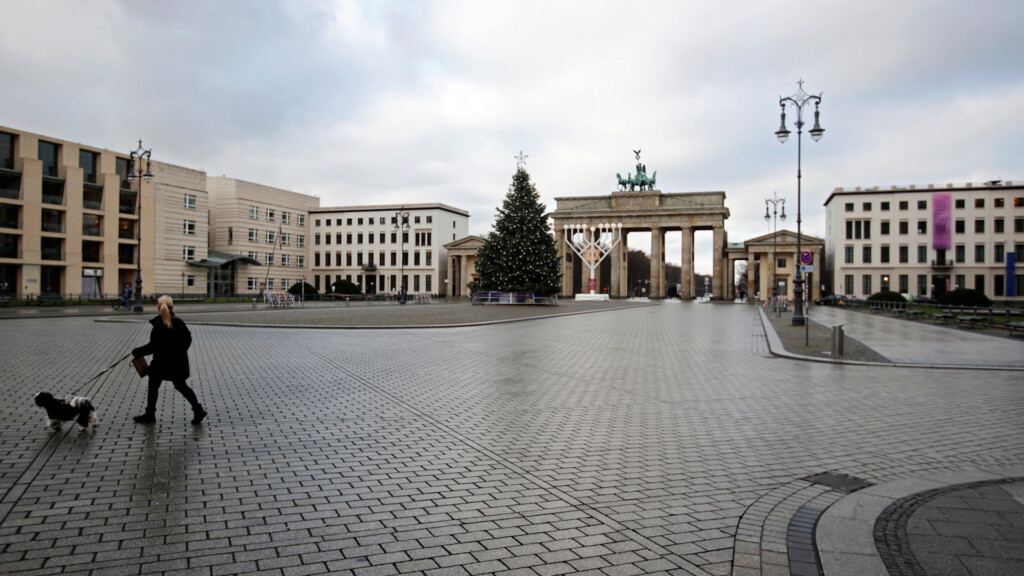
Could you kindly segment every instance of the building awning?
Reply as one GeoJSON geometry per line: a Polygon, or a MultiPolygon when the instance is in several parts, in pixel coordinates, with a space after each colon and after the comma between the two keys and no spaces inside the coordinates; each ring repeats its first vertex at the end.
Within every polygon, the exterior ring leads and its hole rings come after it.
{"type": "Polygon", "coordinates": [[[263,265],[257,260],[243,255],[226,253],[214,251],[209,251],[208,258],[200,261],[187,261],[189,265],[207,268],[218,268],[233,262],[238,262],[255,265],[263,265]]]}

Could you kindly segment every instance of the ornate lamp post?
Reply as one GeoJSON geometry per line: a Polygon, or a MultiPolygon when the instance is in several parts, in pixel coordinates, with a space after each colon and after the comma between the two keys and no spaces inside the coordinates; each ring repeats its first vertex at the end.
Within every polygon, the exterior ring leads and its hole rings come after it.
{"type": "Polygon", "coordinates": [[[130,160],[128,178],[129,184],[138,181],[139,185],[137,200],[137,213],[138,217],[137,224],[138,245],[137,264],[137,274],[135,284],[135,302],[133,308],[133,312],[143,312],[142,299],[142,278],[141,274],[142,242],[141,224],[142,220],[141,208],[142,186],[142,181],[150,182],[154,179],[151,170],[151,149],[143,149],[140,138],[137,149],[130,152],[130,160]],[[145,170],[143,173],[143,159],[145,159],[145,170]],[[138,162],[136,168],[136,158],[138,162]]]}
{"type": "Polygon", "coordinates": [[[405,305],[407,296],[406,289],[406,285],[404,273],[404,248],[405,234],[407,234],[409,229],[409,214],[403,207],[395,213],[395,230],[399,231],[400,250],[399,253],[400,273],[399,277],[400,283],[400,303],[405,305]]]}
{"type": "MultiPolygon", "coordinates": [[[[785,199],[777,197],[777,192],[773,192],[773,197],[765,200],[766,207],[765,222],[773,221],[773,257],[775,260],[773,266],[772,289],[771,294],[773,298],[777,296],[777,264],[778,260],[777,253],[777,231],[778,205],[782,205],[781,220],[785,221],[786,217],[785,212],[785,199]],[[773,205],[772,206],[771,214],[769,214],[769,204],[773,205]]],[[[773,306],[775,306],[781,316],[781,309],[777,306],[777,302],[773,302],[773,306]]]]}
{"type": "Polygon", "coordinates": [[[819,107],[821,100],[821,94],[815,95],[810,95],[804,92],[802,79],[798,83],[798,90],[794,95],[787,97],[780,97],[781,117],[780,129],[775,133],[780,143],[784,143],[788,140],[790,132],[786,127],[785,112],[787,103],[796,108],[797,114],[796,126],[798,131],[798,169],[797,173],[798,185],[797,245],[797,257],[795,261],[794,300],[794,313],[791,324],[795,326],[805,325],[803,279],[800,268],[800,260],[802,236],[801,225],[802,221],[801,208],[801,168],[803,113],[804,106],[812,101],[815,105],[814,120],[814,126],[809,132],[813,141],[818,141],[822,138],[824,131],[819,124],[819,107]]]}

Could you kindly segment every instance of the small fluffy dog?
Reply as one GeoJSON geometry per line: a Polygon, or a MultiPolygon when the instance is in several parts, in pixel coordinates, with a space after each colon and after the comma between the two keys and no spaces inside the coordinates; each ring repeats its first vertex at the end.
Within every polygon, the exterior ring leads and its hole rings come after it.
{"type": "Polygon", "coordinates": [[[35,396],[35,403],[46,410],[48,419],[47,426],[59,430],[65,422],[76,421],[83,431],[90,425],[97,428],[98,422],[95,413],[95,409],[88,397],[78,396],[57,399],[51,393],[41,392],[35,396]]]}

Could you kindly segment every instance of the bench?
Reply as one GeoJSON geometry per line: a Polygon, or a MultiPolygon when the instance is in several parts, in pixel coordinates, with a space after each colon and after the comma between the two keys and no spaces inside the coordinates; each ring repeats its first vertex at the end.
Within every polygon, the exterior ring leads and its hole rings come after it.
{"type": "Polygon", "coordinates": [[[960,315],[956,317],[957,325],[961,326],[966,324],[971,327],[975,327],[980,324],[984,323],[984,318],[978,316],[960,315]]]}
{"type": "Polygon", "coordinates": [[[922,310],[906,310],[905,313],[906,316],[912,318],[918,318],[923,317],[924,313],[922,310]]]}
{"type": "Polygon", "coordinates": [[[1024,322],[1008,322],[1004,325],[1010,330],[1011,334],[1019,330],[1024,331],[1024,322]]]}
{"type": "Polygon", "coordinates": [[[47,303],[51,304],[55,304],[64,303],[64,298],[60,295],[56,295],[49,294],[45,295],[39,295],[37,298],[37,302],[41,304],[47,303]]]}
{"type": "Polygon", "coordinates": [[[938,323],[940,320],[944,323],[949,323],[954,321],[954,315],[949,313],[936,313],[931,315],[934,322],[938,323]]]}

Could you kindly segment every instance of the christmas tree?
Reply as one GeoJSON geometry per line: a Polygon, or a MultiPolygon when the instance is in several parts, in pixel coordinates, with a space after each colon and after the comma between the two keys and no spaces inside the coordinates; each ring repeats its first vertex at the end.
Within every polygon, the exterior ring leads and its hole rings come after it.
{"type": "Polygon", "coordinates": [[[557,293],[561,290],[561,277],[555,240],[550,232],[546,209],[524,168],[520,165],[513,178],[512,184],[495,221],[493,230],[477,253],[476,270],[480,290],[512,292],[557,293]]]}

